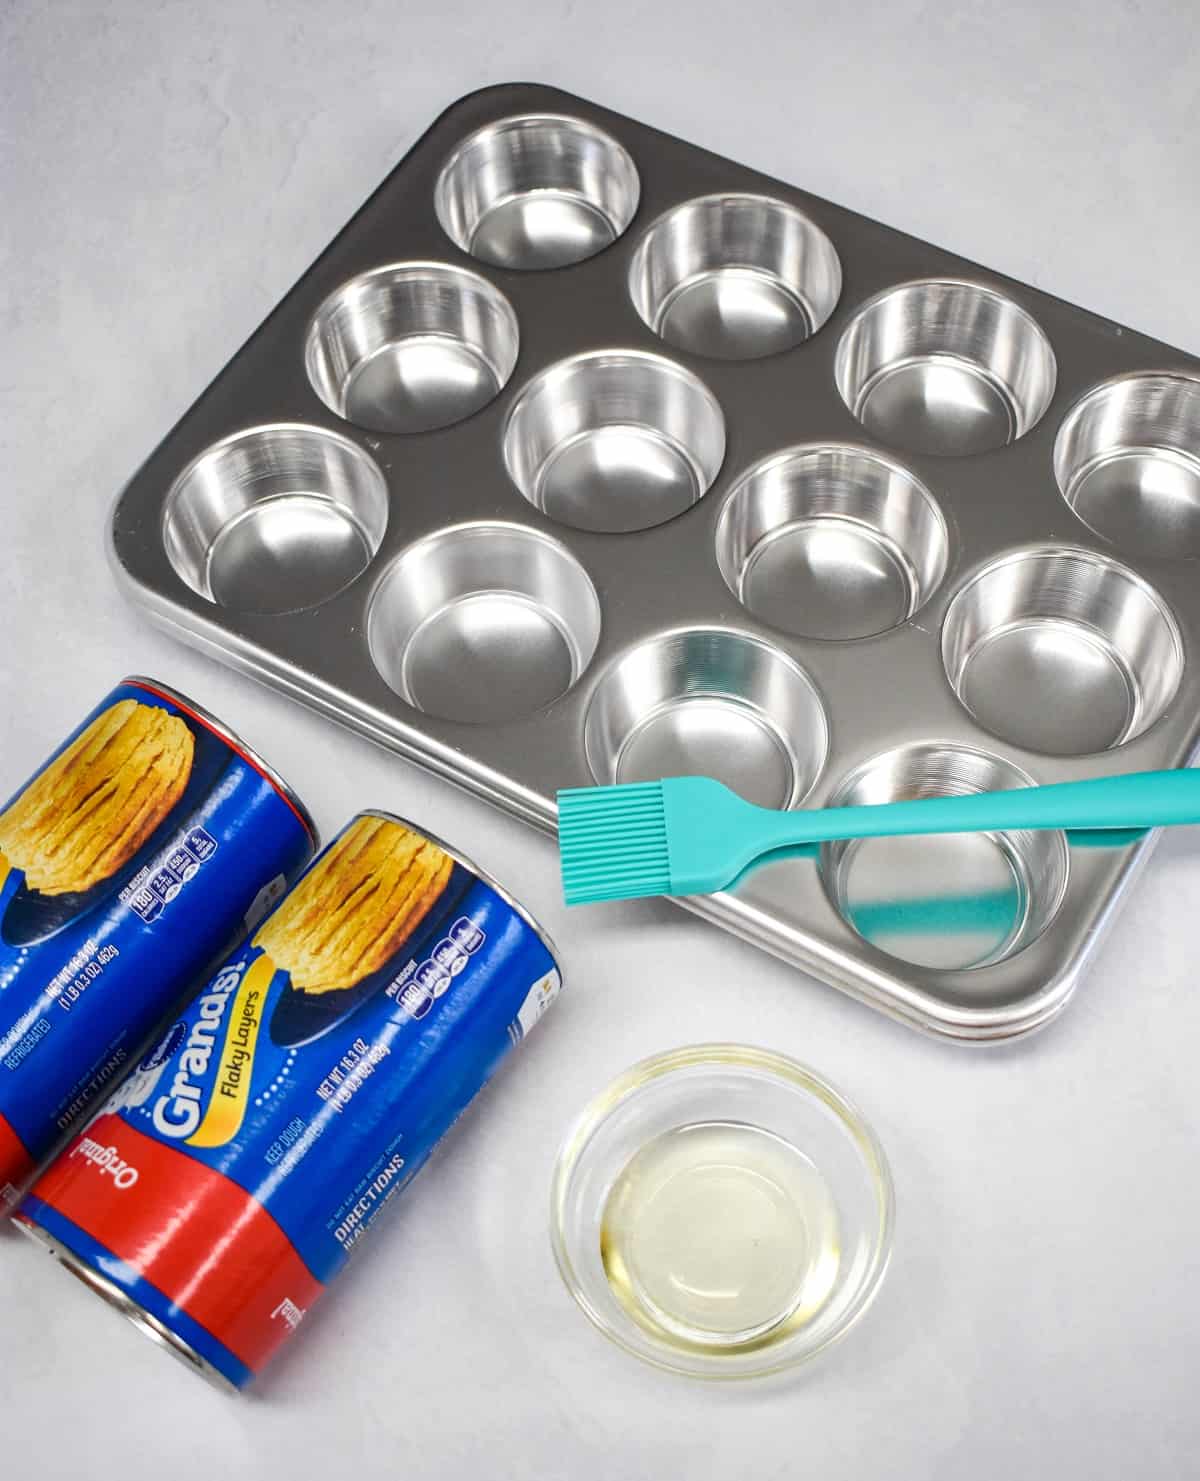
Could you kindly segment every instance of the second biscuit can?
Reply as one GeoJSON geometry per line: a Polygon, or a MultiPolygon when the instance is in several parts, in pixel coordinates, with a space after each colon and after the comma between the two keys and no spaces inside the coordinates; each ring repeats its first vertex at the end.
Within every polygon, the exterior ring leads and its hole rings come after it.
{"type": "Polygon", "coordinates": [[[97,1117],[35,1184],[17,1217],[21,1225],[144,1329],[209,1377],[235,1389],[249,1382],[300,1323],[389,1200],[409,1183],[446,1131],[558,994],[561,979],[552,948],[532,918],[500,887],[444,844],[386,814],[367,812],[351,821],[243,947],[234,952],[97,1117]]]}
{"type": "Polygon", "coordinates": [[[233,941],[259,920],[311,858],[315,845],[314,825],[292,792],[261,759],[209,713],[157,681],[131,677],[112,690],[0,812],[0,1213],[17,1200],[22,1184],[67,1132],[105,1097],[136,1060],[149,1036],[233,941]]]}

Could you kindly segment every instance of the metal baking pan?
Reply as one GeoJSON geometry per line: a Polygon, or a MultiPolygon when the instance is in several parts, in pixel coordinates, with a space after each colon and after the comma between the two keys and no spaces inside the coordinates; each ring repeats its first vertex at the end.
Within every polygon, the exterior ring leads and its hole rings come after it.
{"type": "MultiPolygon", "coordinates": [[[[542,828],[553,829],[557,787],[701,771],[724,779],[755,800],[778,806],[889,798],[1189,764],[1200,718],[1200,364],[1191,357],[856,214],[554,89],[516,84],[471,94],[444,113],[176,426],[117,498],[110,550],[119,584],[160,626],[542,828]]],[[[1061,1010],[1152,841],[1048,834],[875,841],[769,863],[728,892],[687,907],[906,1022],[961,1040],[1011,1039],[1061,1010]]]]}

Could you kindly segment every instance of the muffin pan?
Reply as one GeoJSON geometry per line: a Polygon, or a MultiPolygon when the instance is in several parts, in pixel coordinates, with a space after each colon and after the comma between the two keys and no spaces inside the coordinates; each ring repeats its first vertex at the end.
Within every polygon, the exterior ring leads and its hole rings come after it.
{"type": "MultiPolygon", "coordinates": [[[[534,824],[552,830],[557,787],[701,771],[772,807],[884,801],[1191,763],[1200,727],[1200,361],[943,251],[554,89],[519,85],[473,93],[443,114],[120,493],[112,518],[109,553],[121,587],[163,627],[534,824]]],[[[779,858],[691,909],[904,1021],[959,1040],[1009,1039],[1049,1021],[1064,1005],[1154,837],[1032,833],[829,845],[779,858]]]]}

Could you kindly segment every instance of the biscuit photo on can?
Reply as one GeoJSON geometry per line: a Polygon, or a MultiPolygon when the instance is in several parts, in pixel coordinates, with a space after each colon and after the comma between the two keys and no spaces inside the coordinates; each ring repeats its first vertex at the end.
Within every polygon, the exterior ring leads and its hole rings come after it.
{"type": "Polygon", "coordinates": [[[453,870],[453,859],[429,840],[381,817],[366,815],[357,819],[306,875],[259,932],[254,943],[289,975],[293,989],[305,994],[318,995],[350,989],[388,962],[416,931],[441,894],[453,870]]]}
{"type": "Polygon", "coordinates": [[[183,796],[191,772],[195,742],[186,722],[165,710],[126,697],[100,713],[29,785],[0,817],[0,873],[11,867],[23,871],[26,888],[48,896],[83,893],[116,873],[133,857],[183,796]]]}

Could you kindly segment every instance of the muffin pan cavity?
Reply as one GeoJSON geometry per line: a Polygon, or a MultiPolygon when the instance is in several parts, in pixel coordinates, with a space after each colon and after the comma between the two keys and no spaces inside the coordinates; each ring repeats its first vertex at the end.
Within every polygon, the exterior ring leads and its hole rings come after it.
{"type": "MultiPolygon", "coordinates": [[[[537,827],[555,829],[557,789],[701,772],[768,807],[826,806],[840,794],[862,801],[1186,766],[1200,753],[1200,402],[1200,359],[560,90],[520,84],[474,92],[441,115],[129,481],[112,512],[109,556],[120,585],[159,625],[537,827]]],[[[788,852],[686,908],[907,1023],[957,1041],[1009,1040],[1047,1023],[1069,1001],[1156,836],[1069,834],[907,840],[788,852]]]]}
{"type": "Polygon", "coordinates": [[[246,613],[286,613],[313,607],[331,598],[363,572],[378,549],[388,521],[388,489],[378,465],[353,442],[312,426],[282,424],[253,428],[225,438],[197,457],[175,480],[164,502],[161,539],[175,573],[195,592],[222,607],[246,613]]]}
{"type": "Polygon", "coordinates": [[[521,392],[509,415],[504,436],[504,455],[511,478],[527,500],[553,519],[579,529],[610,533],[634,532],[663,523],[691,507],[706,493],[722,464],[725,451],[724,418],[715,397],[695,375],[665,358],[635,351],[602,351],[572,358],[545,371],[521,392]]]}
{"type": "Polygon", "coordinates": [[[1074,513],[1095,532],[1126,551],[1172,557],[1200,557],[1200,379],[1174,373],[1121,376],[1091,390],[1066,416],[1055,443],[1054,466],[1059,487],[1074,513]]]}
{"type": "Polygon", "coordinates": [[[590,701],[584,721],[584,743],[591,774],[601,783],[640,781],[680,775],[702,775],[718,778],[750,801],[766,807],[783,808],[798,804],[810,791],[824,765],[828,747],[828,729],[823,704],[811,679],[797,663],[766,643],[732,630],[699,628],[663,633],[634,648],[604,674],[590,701]]]}
{"type": "Polygon", "coordinates": [[[739,360],[754,359],[794,347],[818,331],[833,312],[841,292],[842,272],[836,251],[826,234],[795,207],[758,195],[714,195],[688,202],[667,213],[646,232],[634,256],[629,273],[630,295],[640,316],[655,333],[675,348],[720,359],[739,360]]]}
{"type": "Polygon", "coordinates": [[[491,402],[506,384],[517,361],[519,338],[516,316],[505,295],[477,274],[430,261],[385,266],[355,277],[327,298],[313,319],[307,338],[306,364],[313,389],[329,409],[357,426],[383,433],[413,433],[433,430],[456,423],[491,402]]]}
{"type": "Polygon", "coordinates": [[[907,283],[884,291],[859,310],[844,332],[837,351],[835,376],[843,401],[866,429],[885,443],[910,451],[947,456],[978,453],[1002,447],[1027,433],[1044,415],[1056,387],[1056,361],[1047,336],[1028,312],[996,290],[966,281],[931,280],[907,283]]]}
{"type": "Polygon", "coordinates": [[[441,172],[435,192],[436,213],[445,232],[460,248],[484,263],[516,269],[542,269],[566,266],[592,257],[623,234],[637,209],[640,187],[638,172],[628,152],[609,134],[574,117],[536,114],[506,118],[480,129],[456,150],[441,172]]]}
{"type": "Polygon", "coordinates": [[[1056,755],[1081,755],[1111,749],[1143,733],[1164,713],[1176,693],[1183,670],[1183,648],[1178,626],[1163,601],[1146,582],[1112,560],[1082,549],[1044,548],[1010,553],[978,573],[956,595],[947,612],[941,641],[947,676],[958,697],[980,725],[998,737],[1029,750],[1056,755]]]}
{"type": "Polygon", "coordinates": [[[716,560],[731,591],[757,618],[793,635],[823,639],[854,639],[876,635],[904,622],[920,608],[941,582],[946,566],[948,541],[945,522],[932,496],[910,473],[895,463],[855,446],[816,445],[787,449],[756,464],[734,487],[723,506],[716,533],[716,560]]]}
{"type": "MultiPolygon", "coordinates": [[[[877,949],[913,965],[936,970],[972,970],[1005,960],[1037,940],[1060,907],[1068,879],[1068,850],[1062,832],[1024,831],[1000,834],[964,834],[868,839],[823,845],[820,868],[832,903],[853,930],[877,949]]],[[[1007,789],[1031,784],[1031,778],[1002,758],[970,747],[932,743],[913,744],[884,754],[863,765],[838,788],[833,805],[868,805],[1007,789]]]]}
{"type": "Polygon", "coordinates": [[[593,585],[580,564],[557,541],[519,526],[483,523],[447,528],[408,547],[387,570],[371,600],[366,631],[372,660],[389,686],[415,709],[446,719],[474,724],[496,723],[537,712],[567,692],[590,661],[600,633],[600,607],[593,585]]]}

